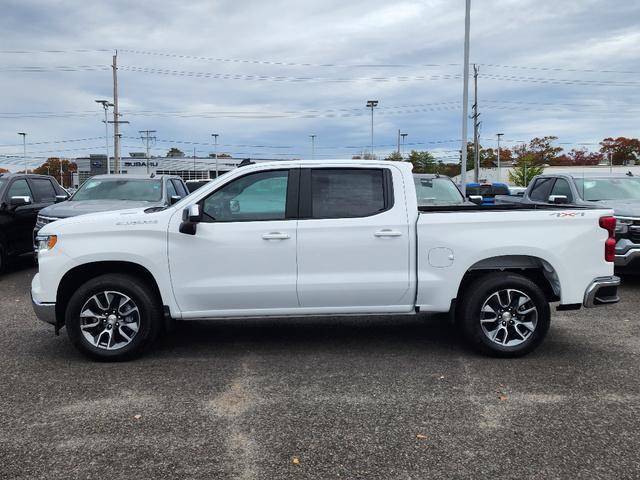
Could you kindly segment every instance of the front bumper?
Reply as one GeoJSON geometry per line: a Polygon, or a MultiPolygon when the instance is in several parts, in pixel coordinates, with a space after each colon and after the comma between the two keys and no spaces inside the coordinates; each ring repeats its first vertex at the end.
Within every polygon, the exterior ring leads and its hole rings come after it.
{"type": "Polygon", "coordinates": [[[56,325],[56,303],[40,303],[34,300],[32,295],[31,297],[33,309],[38,319],[49,324],[56,325]]]}
{"type": "Polygon", "coordinates": [[[616,303],[620,300],[617,294],[618,287],[620,284],[620,278],[616,276],[610,276],[608,277],[599,277],[593,280],[585,292],[583,305],[588,308],[616,303]]]}

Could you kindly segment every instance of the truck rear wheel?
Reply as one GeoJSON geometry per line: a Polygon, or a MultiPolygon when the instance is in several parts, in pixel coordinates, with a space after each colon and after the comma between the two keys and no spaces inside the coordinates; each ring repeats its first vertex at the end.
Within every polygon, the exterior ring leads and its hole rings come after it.
{"type": "Polygon", "coordinates": [[[130,359],[140,354],[154,342],[161,328],[162,310],[157,295],[136,278],[128,275],[116,274],[105,274],[90,280],[78,288],[69,301],[66,311],[65,319],[68,335],[73,344],[84,354],[94,359],[105,361],[118,361],[130,359]]]}
{"type": "Polygon", "coordinates": [[[484,354],[500,357],[515,357],[522,356],[532,351],[540,345],[548,331],[550,323],[550,309],[548,300],[540,287],[524,276],[511,273],[502,272],[486,275],[476,280],[465,289],[459,313],[459,318],[465,337],[474,348],[484,354]]]}

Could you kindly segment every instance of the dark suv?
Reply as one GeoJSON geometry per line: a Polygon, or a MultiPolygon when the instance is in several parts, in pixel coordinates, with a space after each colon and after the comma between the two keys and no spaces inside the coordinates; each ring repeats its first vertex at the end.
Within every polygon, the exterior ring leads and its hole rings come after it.
{"type": "Polygon", "coordinates": [[[61,187],[54,178],[48,176],[31,174],[0,174],[0,272],[4,269],[8,258],[33,251],[32,237],[32,231],[35,225],[37,216],[40,210],[57,202],[66,200],[68,196],[67,192],[61,187]]]}

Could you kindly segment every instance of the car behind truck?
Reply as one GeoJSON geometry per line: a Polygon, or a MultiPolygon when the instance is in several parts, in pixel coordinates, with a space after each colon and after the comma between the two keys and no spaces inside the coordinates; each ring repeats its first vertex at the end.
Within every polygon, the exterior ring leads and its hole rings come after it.
{"type": "Polygon", "coordinates": [[[535,349],[546,335],[551,319],[550,302],[558,302],[560,310],[616,303],[619,279],[613,275],[612,240],[616,224],[610,209],[525,206],[485,207],[472,205],[419,207],[410,165],[404,162],[352,161],[295,161],[245,166],[215,180],[175,204],[162,209],[136,209],[64,219],[44,226],[38,236],[39,272],[32,281],[32,300],[37,316],[59,329],[65,326],[72,343],[85,354],[101,360],[127,359],[144,351],[172,320],[293,316],[411,314],[419,312],[452,312],[470,344],[482,352],[497,356],[520,356],[535,349]]]}

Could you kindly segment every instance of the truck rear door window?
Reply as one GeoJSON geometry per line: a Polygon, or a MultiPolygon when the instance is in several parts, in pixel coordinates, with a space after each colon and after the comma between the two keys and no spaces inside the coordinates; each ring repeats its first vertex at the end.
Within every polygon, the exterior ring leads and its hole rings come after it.
{"type": "Polygon", "coordinates": [[[364,217],[379,213],[390,207],[389,201],[385,201],[385,176],[382,169],[311,169],[311,217],[315,219],[364,217]]]}
{"type": "Polygon", "coordinates": [[[545,202],[547,201],[553,184],[554,178],[550,177],[546,178],[541,178],[537,179],[529,195],[530,199],[534,201],[545,202]]]}

